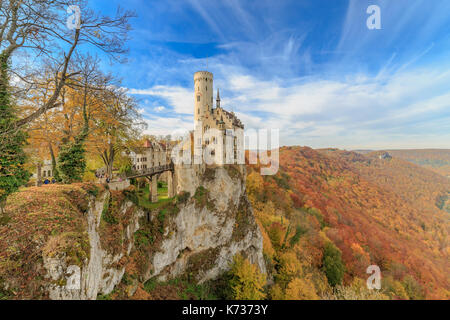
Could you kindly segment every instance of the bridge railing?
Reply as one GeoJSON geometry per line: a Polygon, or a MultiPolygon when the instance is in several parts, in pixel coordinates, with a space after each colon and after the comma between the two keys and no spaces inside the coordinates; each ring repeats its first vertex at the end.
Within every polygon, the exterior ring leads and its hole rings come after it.
{"type": "Polygon", "coordinates": [[[150,175],[164,172],[165,171],[172,171],[174,168],[173,162],[169,164],[153,167],[140,170],[134,170],[129,173],[126,175],[127,177],[140,176],[150,175]]]}

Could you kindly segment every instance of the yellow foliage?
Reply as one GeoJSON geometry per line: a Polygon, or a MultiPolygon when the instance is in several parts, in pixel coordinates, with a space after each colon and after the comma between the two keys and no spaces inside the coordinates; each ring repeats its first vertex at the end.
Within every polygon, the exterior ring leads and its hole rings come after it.
{"type": "Polygon", "coordinates": [[[273,247],[270,239],[267,233],[259,220],[260,219],[256,219],[258,225],[260,230],[263,237],[263,253],[270,258],[274,258],[273,257],[275,254],[276,253],[273,247]]]}
{"type": "Polygon", "coordinates": [[[309,279],[305,278],[294,278],[288,285],[285,295],[285,300],[318,300],[319,298],[315,291],[314,285],[309,279]]]}
{"type": "Polygon", "coordinates": [[[264,274],[260,272],[257,266],[250,263],[247,259],[244,258],[239,254],[234,257],[234,260],[231,268],[231,272],[232,278],[230,282],[231,287],[233,292],[233,298],[236,300],[261,300],[265,298],[265,294],[263,288],[266,283],[266,278],[264,274]]]}
{"type": "Polygon", "coordinates": [[[280,278],[284,280],[288,281],[294,277],[300,276],[302,273],[302,265],[298,259],[297,258],[295,253],[293,252],[286,252],[280,256],[280,263],[281,267],[279,273],[280,278]]]}
{"type": "Polygon", "coordinates": [[[285,295],[282,288],[281,288],[279,284],[275,284],[270,290],[271,301],[272,300],[284,300],[285,296],[285,295]]]}

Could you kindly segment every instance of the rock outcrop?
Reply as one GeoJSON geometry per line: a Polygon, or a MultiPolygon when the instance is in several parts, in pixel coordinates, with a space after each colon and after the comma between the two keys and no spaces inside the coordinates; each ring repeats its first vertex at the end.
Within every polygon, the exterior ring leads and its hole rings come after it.
{"type": "Polygon", "coordinates": [[[263,241],[246,194],[245,185],[245,173],[238,166],[214,167],[188,173],[193,176],[190,192],[182,192],[175,198],[151,209],[140,208],[136,192],[132,187],[123,191],[111,191],[99,186],[87,185],[53,186],[46,188],[31,188],[11,197],[8,209],[11,213],[7,220],[2,218],[0,248],[7,253],[0,267],[0,292],[12,299],[95,299],[100,295],[108,295],[121,283],[127,283],[129,298],[137,290],[138,284],[150,279],[167,280],[185,275],[199,283],[216,278],[229,268],[234,255],[241,254],[259,267],[262,272],[266,272],[262,251],[263,241]],[[34,210],[27,209],[27,202],[23,198],[47,209],[43,211],[38,207],[34,210]],[[23,227],[25,219],[29,227],[23,227]],[[22,259],[25,254],[30,259],[22,259]]]}
{"type": "Polygon", "coordinates": [[[172,217],[164,232],[167,236],[161,242],[159,251],[155,253],[151,260],[153,268],[152,276],[157,276],[162,280],[180,275],[185,272],[192,272],[199,282],[214,279],[227,269],[234,255],[240,253],[247,257],[252,263],[257,264],[261,271],[266,272],[262,251],[262,237],[254,218],[252,210],[246,195],[244,178],[238,168],[230,166],[205,169],[198,180],[198,186],[193,196],[187,203],[180,207],[178,214],[172,217]]]}

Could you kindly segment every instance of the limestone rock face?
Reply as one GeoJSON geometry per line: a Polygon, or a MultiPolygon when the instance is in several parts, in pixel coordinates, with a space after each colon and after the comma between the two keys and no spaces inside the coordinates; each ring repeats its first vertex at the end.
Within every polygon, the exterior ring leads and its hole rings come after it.
{"type": "Polygon", "coordinates": [[[169,236],[164,238],[159,249],[152,258],[153,271],[151,276],[157,276],[162,280],[175,277],[185,272],[193,273],[200,283],[215,278],[228,269],[234,255],[240,253],[247,257],[252,263],[257,264],[261,271],[265,273],[266,269],[262,253],[263,241],[260,231],[255,221],[251,207],[246,196],[244,180],[238,169],[219,167],[212,169],[207,169],[200,179],[202,194],[198,189],[192,199],[184,205],[165,231],[169,236]]]}
{"type": "MultiPolygon", "coordinates": [[[[131,240],[125,249],[117,253],[109,252],[108,248],[102,248],[99,230],[101,221],[102,212],[105,206],[105,202],[109,200],[109,191],[102,195],[100,200],[91,201],[91,205],[87,213],[87,229],[90,247],[89,259],[85,260],[82,268],[68,265],[65,253],[50,258],[43,254],[43,264],[48,273],[46,277],[52,282],[48,287],[49,298],[53,300],[92,300],[96,299],[98,294],[102,294],[106,295],[112,292],[115,286],[120,282],[125,271],[125,266],[118,267],[119,261],[126,255],[130,254],[132,247],[131,240]],[[60,284],[62,278],[64,281],[63,285],[60,284]]],[[[130,223],[126,226],[125,231],[124,238],[128,240],[132,239],[134,234],[139,228],[139,217],[143,215],[142,210],[135,210],[130,223]]],[[[130,201],[125,203],[118,213],[124,213],[133,205],[130,201]]]]}
{"type": "Polygon", "coordinates": [[[177,181],[184,181],[187,188],[171,201],[162,202],[152,210],[138,206],[137,192],[132,188],[122,191],[110,190],[96,186],[52,186],[48,188],[36,188],[17,195],[14,199],[17,208],[7,225],[0,225],[5,235],[0,238],[0,248],[5,248],[7,261],[0,265],[0,289],[10,291],[11,297],[19,299],[91,300],[124,288],[129,298],[133,295],[139,284],[153,278],[165,281],[185,274],[199,283],[217,278],[228,270],[235,254],[241,254],[259,267],[262,272],[266,272],[262,251],[263,241],[246,194],[244,169],[238,166],[203,167],[175,171],[177,181]],[[42,205],[42,194],[48,203],[45,210],[36,210],[30,213],[27,203],[34,201],[42,205]],[[17,257],[31,257],[17,270],[17,257]],[[28,225],[24,228],[24,218],[28,225]]]}

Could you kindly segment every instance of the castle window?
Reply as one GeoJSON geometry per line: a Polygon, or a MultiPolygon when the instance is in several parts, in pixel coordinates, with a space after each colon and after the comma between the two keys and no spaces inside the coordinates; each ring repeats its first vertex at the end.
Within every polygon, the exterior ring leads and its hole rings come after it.
{"type": "Polygon", "coordinates": [[[197,101],[200,102],[200,95],[197,96],[197,101]]]}

